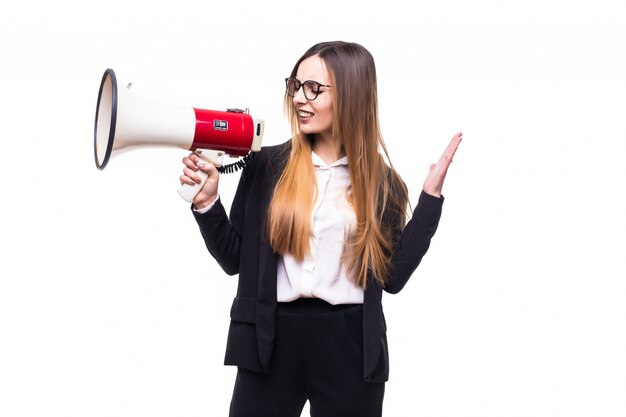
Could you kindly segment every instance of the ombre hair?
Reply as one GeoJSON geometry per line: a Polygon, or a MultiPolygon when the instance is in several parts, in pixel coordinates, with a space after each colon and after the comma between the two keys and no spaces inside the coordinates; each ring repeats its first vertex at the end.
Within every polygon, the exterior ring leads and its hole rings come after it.
{"type": "MultiPolygon", "coordinates": [[[[356,217],[356,227],[350,237],[344,260],[353,276],[355,284],[365,289],[370,269],[375,280],[383,287],[389,276],[391,257],[396,233],[405,225],[408,202],[408,190],[392,166],[379,127],[376,72],[373,56],[359,44],[336,41],[320,43],[309,49],[295,64],[290,77],[295,77],[300,63],[310,57],[318,55],[328,67],[332,89],[332,135],[336,142],[338,154],[346,152],[351,182],[349,199],[356,217]]],[[[293,135],[291,151],[286,167],[276,185],[268,213],[267,230],[269,241],[274,251],[280,254],[290,254],[299,261],[309,254],[309,241],[312,231],[311,216],[317,190],[311,152],[315,135],[305,135],[299,130],[298,113],[291,97],[285,94],[284,107],[290,121],[293,135]]]]}

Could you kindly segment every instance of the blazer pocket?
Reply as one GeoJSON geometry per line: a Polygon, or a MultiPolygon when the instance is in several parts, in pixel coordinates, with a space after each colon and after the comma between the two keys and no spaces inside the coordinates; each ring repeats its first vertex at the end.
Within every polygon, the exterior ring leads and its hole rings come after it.
{"type": "Polygon", "coordinates": [[[235,297],[235,298],[231,307],[230,316],[233,321],[254,324],[256,316],[256,305],[257,299],[249,297],[235,297]]]}

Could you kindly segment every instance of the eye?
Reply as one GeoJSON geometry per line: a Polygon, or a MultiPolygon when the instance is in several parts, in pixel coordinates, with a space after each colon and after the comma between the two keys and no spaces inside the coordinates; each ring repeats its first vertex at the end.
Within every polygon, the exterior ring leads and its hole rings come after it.
{"type": "Polygon", "coordinates": [[[317,95],[319,92],[319,86],[316,82],[312,81],[307,81],[303,84],[307,93],[312,93],[313,95],[317,95]]]}

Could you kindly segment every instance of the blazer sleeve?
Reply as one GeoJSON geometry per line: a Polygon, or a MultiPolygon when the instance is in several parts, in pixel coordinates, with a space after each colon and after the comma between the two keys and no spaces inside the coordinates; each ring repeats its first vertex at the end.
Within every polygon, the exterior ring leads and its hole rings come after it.
{"type": "Polygon", "coordinates": [[[420,263],[429,248],[431,240],[437,229],[442,210],[444,197],[438,198],[430,195],[422,191],[419,198],[417,206],[414,211],[411,219],[402,230],[394,248],[391,258],[390,267],[390,277],[384,288],[385,291],[394,294],[399,292],[405,285],[412,274],[420,263]]]}
{"type": "Polygon", "coordinates": [[[198,213],[192,210],[193,215],[197,222],[206,246],[208,250],[225,272],[230,275],[236,275],[239,271],[240,257],[242,241],[242,236],[248,180],[252,166],[243,169],[231,208],[230,219],[227,215],[220,198],[211,209],[204,213],[198,213]]]}

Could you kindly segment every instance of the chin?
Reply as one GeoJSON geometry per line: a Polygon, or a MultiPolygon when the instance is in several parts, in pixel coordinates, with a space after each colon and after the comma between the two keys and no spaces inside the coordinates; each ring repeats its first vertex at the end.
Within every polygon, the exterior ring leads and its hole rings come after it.
{"type": "Polygon", "coordinates": [[[315,134],[320,132],[310,126],[300,126],[300,131],[304,134],[312,135],[315,134]]]}

